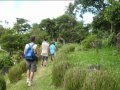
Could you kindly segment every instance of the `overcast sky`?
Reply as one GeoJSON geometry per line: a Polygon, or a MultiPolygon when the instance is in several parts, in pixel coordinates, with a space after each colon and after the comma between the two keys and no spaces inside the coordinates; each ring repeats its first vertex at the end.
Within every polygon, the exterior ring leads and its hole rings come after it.
{"type": "MultiPolygon", "coordinates": [[[[4,24],[5,19],[6,20],[9,22],[8,26],[12,26],[13,22],[14,24],[16,20],[16,18],[23,18],[29,20],[29,22],[30,24],[35,23],[41,23],[39,22],[43,19],[50,18],[56,18],[60,16],[61,15],[63,15],[66,9],[66,6],[68,6],[70,2],[74,3],[74,0],[65,0],[57,1],[53,0],[53,1],[48,0],[44,1],[43,0],[41,1],[0,1],[0,21],[3,21],[3,23],[0,22],[2,24],[4,24]]],[[[84,18],[85,23],[90,23],[92,20],[92,16],[94,16],[90,14],[86,14],[85,13],[84,18]]]]}

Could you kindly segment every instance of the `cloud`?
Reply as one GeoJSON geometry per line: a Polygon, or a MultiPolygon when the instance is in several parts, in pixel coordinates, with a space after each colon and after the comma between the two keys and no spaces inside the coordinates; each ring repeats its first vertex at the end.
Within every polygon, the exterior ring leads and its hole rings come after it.
{"type": "Polygon", "coordinates": [[[28,20],[29,20],[30,23],[35,23],[35,22],[39,23],[42,19],[49,18],[55,18],[59,16],[64,14],[66,7],[67,6],[68,6],[70,2],[74,3],[73,2],[75,1],[4,1],[5,2],[1,1],[0,2],[3,2],[1,3],[0,4],[0,12],[1,10],[0,20],[7,20],[11,23],[14,23],[16,19],[14,18],[24,18],[28,20]]]}
{"type": "MultiPolygon", "coordinates": [[[[64,0],[58,1],[52,0],[54,1],[50,0],[52,1],[44,0],[46,1],[41,0],[43,1],[0,1],[0,21],[5,21],[6,19],[9,23],[10,28],[16,21],[16,18],[23,18],[29,20],[29,22],[30,24],[35,23],[40,23],[41,20],[48,18],[55,18],[59,17],[59,16],[64,14],[64,13],[67,8],[66,8],[69,4],[70,2],[74,3],[74,0],[64,0]]],[[[92,22],[92,18],[93,16],[94,15],[87,13],[85,14],[83,19],[85,23],[88,23],[92,22]]],[[[81,20],[79,16],[78,19],[79,20],[81,20]]],[[[1,24],[5,25],[5,23],[3,23],[1,24]]]]}

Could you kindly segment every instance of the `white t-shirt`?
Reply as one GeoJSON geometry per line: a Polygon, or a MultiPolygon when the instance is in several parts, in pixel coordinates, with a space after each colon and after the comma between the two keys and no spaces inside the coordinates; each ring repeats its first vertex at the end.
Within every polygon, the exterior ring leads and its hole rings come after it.
{"type": "Polygon", "coordinates": [[[37,44],[35,44],[33,42],[25,45],[25,50],[27,50],[29,48],[29,45],[33,45],[33,48],[35,52],[35,49],[37,48],[37,44]],[[34,44],[34,45],[33,44],[34,44]]]}
{"type": "Polygon", "coordinates": [[[47,41],[43,41],[41,46],[42,50],[41,55],[46,56],[48,56],[49,50],[49,43],[47,41]]]}

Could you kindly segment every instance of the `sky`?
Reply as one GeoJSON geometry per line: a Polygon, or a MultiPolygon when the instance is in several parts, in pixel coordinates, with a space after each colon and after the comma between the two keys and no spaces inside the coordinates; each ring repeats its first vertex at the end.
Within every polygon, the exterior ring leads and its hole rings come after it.
{"type": "MultiPolygon", "coordinates": [[[[1,22],[0,23],[1,24],[7,27],[12,27],[15,22],[16,22],[16,18],[23,18],[28,20],[29,22],[27,23],[31,24],[36,23],[40,23],[41,20],[48,18],[56,18],[64,14],[65,11],[67,6],[68,6],[70,2],[73,3],[74,3],[74,0],[60,0],[56,1],[54,0],[50,0],[42,1],[44,0],[38,1],[40,0],[32,1],[16,1],[12,0],[14,1],[0,1],[0,21],[3,21],[1,22]],[[7,24],[9,25],[5,24],[5,20],[6,20],[10,23],[7,24]]],[[[92,20],[93,15],[88,13],[85,14],[83,19],[85,23],[89,23],[93,21],[92,20]]],[[[81,20],[80,18],[79,20],[81,20]]]]}

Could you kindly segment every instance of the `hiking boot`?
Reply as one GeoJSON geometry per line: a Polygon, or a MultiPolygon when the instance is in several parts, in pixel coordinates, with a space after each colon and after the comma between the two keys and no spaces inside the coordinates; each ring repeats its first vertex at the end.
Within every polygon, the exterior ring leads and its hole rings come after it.
{"type": "Polygon", "coordinates": [[[31,80],[27,80],[26,83],[28,84],[30,81],[31,80]]]}
{"type": "Polygon", "coordinates": [[[30,82],[29,80],[28,86],[31,86],[32,84],[31,80],[30,82]]]}

